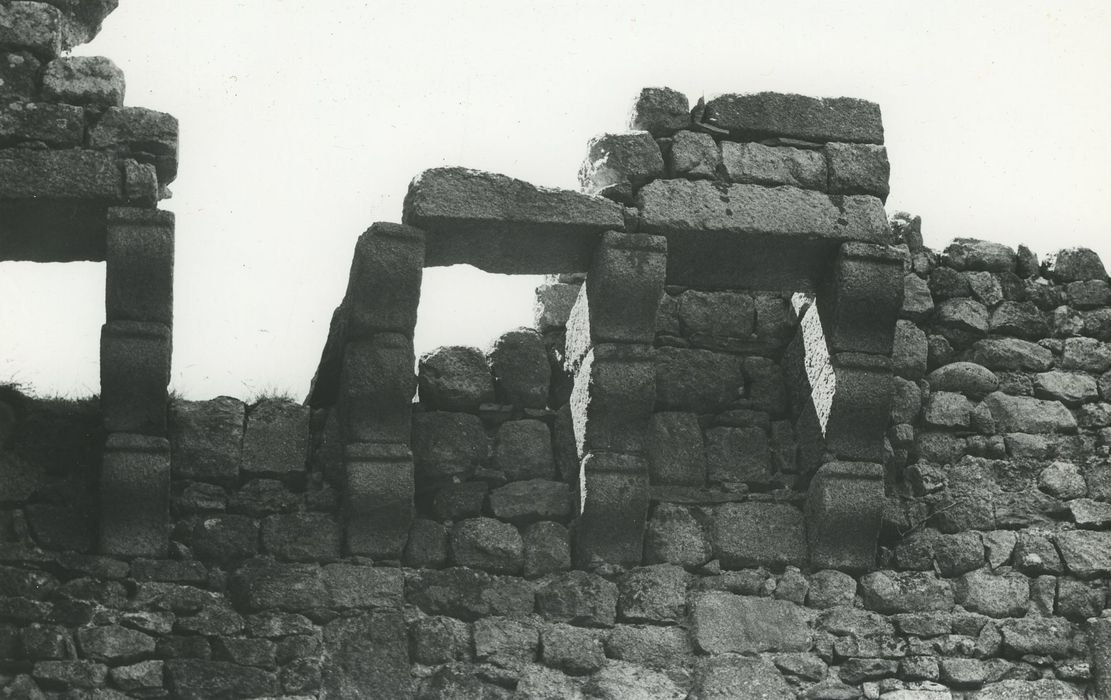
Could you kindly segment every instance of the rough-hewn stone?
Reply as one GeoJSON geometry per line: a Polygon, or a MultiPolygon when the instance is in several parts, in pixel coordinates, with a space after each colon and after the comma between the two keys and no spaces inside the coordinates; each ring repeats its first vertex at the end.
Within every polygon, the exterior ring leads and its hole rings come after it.
{"type": "Polygon", "coordinates": [[[812,633],[807,623],[807,617],[802,608],[786,601],[748,597],[713,591],[695,594],[691,602],[691,633],[698,648],[707,653],[757,653],[767,651],[807,651],[812,643],[812,633]]]}
{"type": "Polygon", "coordinates": [[[726,94],[706,102],[704,121],[738,136],[780,136],[820,142],[835,141],[883,144],[883,130],[879,106],[874,103],[852,98],[815,98],[792,94],[763,92],[747,94],[726,94]]]}

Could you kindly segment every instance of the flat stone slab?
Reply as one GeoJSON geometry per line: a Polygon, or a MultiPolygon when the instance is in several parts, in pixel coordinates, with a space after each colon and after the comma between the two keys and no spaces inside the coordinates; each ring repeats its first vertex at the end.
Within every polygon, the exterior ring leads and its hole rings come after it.
{"type": "Polygon", "coordinates": [[[425,266],[442,266],[466,263],[489,272],[527,274],[585,271],[589,269],[593,251],[601,233],[607,230],[624,231],[623,208],[614,202],[566,190],[543,188],[507,176],[462,168],[436,168],[424,172],[411,182],[404,204],[403,223],[422,229],[427,233],[425,266]]]}
{"type": "Polygon", "coordinates": [[[123,181],[117,158],[107,153],[77,149],[53,151],[13,149],[0,153],[0,200],[11,200],[44,198],[69,200],[76,199],[109,200],[117,203],[123,200],[123,181]]]}
{"type": "Polygon", "coordinates": [[[761,92],[746,94],[726,94],[713,99],[706,103],[703,121],[721,129],[729,131],[732,136],[750,138],[768,136],[785,137],[820,142],[838,141],[843,142],[881,144],[885,141],[879,105],[865,100],[844,97],[832,98],[816,98],[793,94],[761,92]]]}
{"type": "Polygon", "coordinates": [[[641,218],[640,232],[664,235],[669,245],[667,283],[710,289],[742,286],[771,290],[806,290],[825,272],[842,241],[883,243],[890,235],[884,207],[878,198],[866,195],[833,196],[789,186],[770,187],[748,184],[725,185],[708,181],[658,180],[641,188],[637,201],[641,218]]]}

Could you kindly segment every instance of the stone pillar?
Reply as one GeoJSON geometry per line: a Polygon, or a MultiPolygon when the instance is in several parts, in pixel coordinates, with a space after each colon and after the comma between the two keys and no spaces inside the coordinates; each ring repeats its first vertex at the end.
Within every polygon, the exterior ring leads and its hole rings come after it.
{"type": "Polygon", "coordinates": [[[425,237],[421,230],[399,224],[375,223],[359,239],[356,245],[347,290],[332,329],[343,338],[329,338],[329,345],[342,354],[340,361],[331,364],[339,373],[335,398],[341,442],[344,446],[344,517],[346,552],[381,559],[400,559],[414,514],[414,468],[409,446],[411,438],[411,403],[416,390],[415,360],[412,342],[424,263],[425,237]]]}
{"type": "Polygon", "coordinates": [[[348,554],[368,556],[377,559],[398,559],[405,546],[414,513],[414,464],[408,445],[395,443],[355,443],[344,446],[344,519],[346,527],[345,549],[348,554]]]}
{"type": "Polygon", "coordinates": [[[101,516],[100,549],[107,555],[165,557],[168,544],[170,453],[167,438],[168,386],[170,378],[172,349],[174,240],[174,214],[158,210],[118,207],[107,210],[106,247],[106,319],[101,338],[101,408],[105,427],[108,432],[100,484],[101,516]]]}
{"type": "Polygon", "coordinates": [[[884,477],[885,436],[889,425],[893,390],[891,359],[896,323],[903,297],[903,262],[898,253],[888,246],[850,241],[840,246],[828,284],[819,291],[817,305],[832,371],[832,396],[827,396],[829,411],[824,427],[824,448],[836,460],[820,466],[811,482],[807,503],[810,556],[813,567],[866,571],[874,567],[877,541],[885,498],[884,477]]]}
{"type": "Polygon", "coordinates": [[[100,552],[118,556],[162,558],[167,556],[169,537],[170,449],[167,438],[116,432],[108,437],[103,456],[101,480],[100,552]]]}
{"type": "Polygon", "coordinates": [[[641,562],[643,537],[648,505],[648,462],[656,388],[654,355],[655,317],[666,274],[666,240],[658,236],[606,232],[596,250],[593,263],[568,322],[566,357],[575,377],[570,406],[580,461],[580,513],[575,525],[575,566],[588,569],[603,562],[633,567],[641,562]]]}
{"type": "Polygon", "coordinates": [[[882,464],[858,462],[829,462],[820,467],[811,482],[806,507],[807,531],[811,564],[814,569],[832,569],[852,571],[869,571],[875,566],[877,538],[885,500],[883,476],[884,470],[882,464]]]}

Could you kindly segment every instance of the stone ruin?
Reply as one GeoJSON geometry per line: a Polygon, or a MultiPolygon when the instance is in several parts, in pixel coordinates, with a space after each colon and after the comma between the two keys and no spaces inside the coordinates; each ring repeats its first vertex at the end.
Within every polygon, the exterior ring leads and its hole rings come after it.
{"type": "Polygon", "coordinates": [[[645,88],[635,102],[628,130],[592,139],[580,176],[583,192],[543,189],[506,176],[457,168],[426,170],[411,184],[400,224],[375,223],[360,237],[307,402],[170,399],[174,217],[156,207],[176,173],[177,124],[172,116],[123,105],[124,77],[107,59],[59,57],[62,51],[93,36],[115,2],[13,1],[0,4],[0,260],[105,260],[107,273],[100,404],[74,408],[0,391],[0,697],[641,698],[884,698],[891,700],[1111,697],[1111,461],[1111,284],[1092,250],[1065,250],[1042,264],[1028,249],[960,238],[939,254],[923,246],[919,219],[884,213],[889,171],[878,105],[862,100],[762,93],[719,97],[693,107],[673,89],[645,88]],[[458,264],[500,273],[550,275],[537,291],[536,327],[505,332],[488,350],[448,346],[415,358],[413,339],[424,267],[458,264]]]}

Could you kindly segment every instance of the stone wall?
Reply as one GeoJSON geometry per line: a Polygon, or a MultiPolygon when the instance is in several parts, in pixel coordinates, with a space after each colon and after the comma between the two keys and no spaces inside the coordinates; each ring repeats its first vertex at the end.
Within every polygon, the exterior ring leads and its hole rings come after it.
{"type": "Polygon", "coordinates": [[[421,173],[408,190],[401,224],[377,223],[361,236],[307,402],[168,398],[174,221],[154,208],[176,172],[176,124],[170,116],[122,106],[123,76],[105,59],[59,58],[60,51],[92,37],[114,2],[0,4],[0,259],[108,261],[100,403],[39,402],[0,388],[0,692],[4,697],[883,698],[890,700],[1111,697],[1111,624],[1105,614],[1111,563],[1111,288],[1102,262],[1090,250],[1063,251],[1042,266],[1027,250],[962,239],[939,254],[922,247],[919,220],[884,214],[888,168],[878,105],[861,100],[772,94],[726,95],[693,107],[673,89],[645,89],[635,103],[628,133],[604,134],[588,144],[579,193],[541,188],[500,175],[449,167],[421,173]],[[463,263],[493,272],[550,274],[537,293],[536,327],[507,331],[487,349],[448,346],[416,358],[412,343],[424,266],[463,263]]]}

